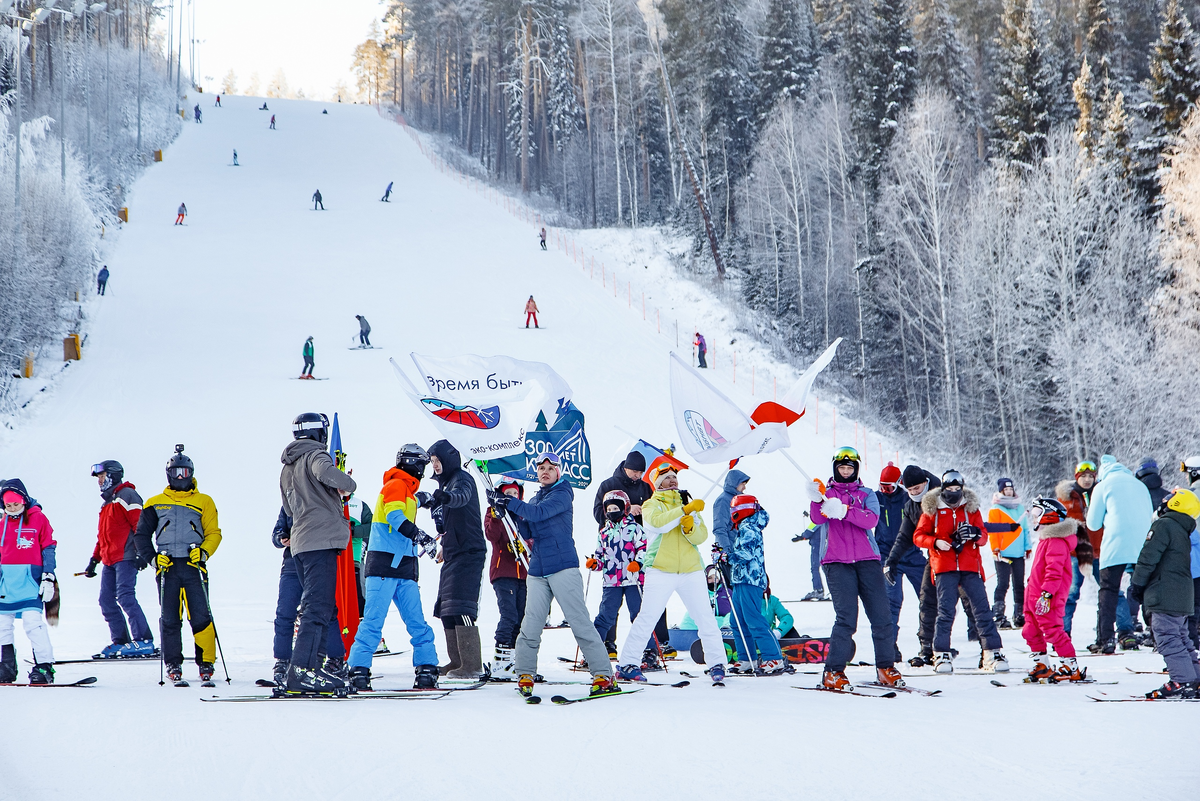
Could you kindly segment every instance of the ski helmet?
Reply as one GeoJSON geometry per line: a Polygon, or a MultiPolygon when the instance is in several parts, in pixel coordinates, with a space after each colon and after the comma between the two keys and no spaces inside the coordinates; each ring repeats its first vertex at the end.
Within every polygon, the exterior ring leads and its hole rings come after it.
{"type": "Polygon", "coordinates": [[[396,466],[405,472],[418,479],[424,478],[425,467],[430,463],[429,454],[417,443],[407,443],[399,450],[396,457],[396,466]]]}
{"type": "Polygon", "coordinates": [[[1189,481],[1194,482],[1200,479],[1200,455],[1186,458],[1181,464],[1181,471],[1188,475],[1189,481]]]}
{"type": "Polygon", "coordinates": [[[106,478],[101,486],[101,492],[106,492],[123,481],[123,467],[117,460],[106,460],[92,466],[91,474],[94,478],[103,474],[106,478]]]}
{"type": "Polygon", "coordinates": [[[195,485],[194,476],[194,465],[191,459],[183,453],[184,444],[176,444],[174,453],[169,460],[166,466],[168,485],[171,489],[178,491],[185,491],[193,489],[195,485]]]}
{"type": "Polygon", "coordinates": [[[730,508],[732,524],[736,527],[744,520],[752,516],[762,509],[755,496],[746,494],[735,496],[732,502],[730,508]]]}
{"type": "Polygon", "coordinates": [[[307,412],[299,415],[293,420],[293,433],[294,439],[311,439],[323,445],[328,442],[329,419],[324,413],[307,412]]]}
{"type": "Polygon", "coordinates": [[[843,447],[836,452],[833,459],[833,481],[841,483],[852,483],[858,480],[861,457],[855,448],[849,447],[843,447]],[[837,468],[843,465],[849,465],[853,467],[853,472],[851,476],[847,478],[842,478],[837,468]]]}
{"type": "Polygon", "coordinates": [[[1097,473],[1097,468],[1094,462],[1089,460],[1085,460],[1078,463],[1075,469],[1074,475],[1077,479],[1082,473],[1090,473],[1094,475],[1097,473]]]}
{"type": "Polygon", "coordinates": [[[503,495],[508,488],[512,488],[516,489],[519,499],[523,499],[523,488],[520,482],[513,480],[506,480],[497,485],[496,490],[503,495]]]}
{"type": "Polygon", "coordinates": [[[1200,499],[1192,491],[1185,489],[1178,489],[1165,499],[1164,503],[1169,510],[1184,514],[1190,517],[1195,517],[1200,516],[1200,499]]]}
{"type": "Polygon", "coordinates": [[[1038,497],[1033,503],[1032,507],[1038,517],[1034,527],[1036,530],[1068,519],[1068,513],[1064,505],[1055,498],[1038,497]]]}
{"type": "Polygon", "coordinates": [[[949,506],[956,506],[962,501],[965,485],[965,479],[962,474],[955,470],[949,470],[942,474],[941,480],[942,492],[941,497],[949,506]]]}
{"type": "Polygon", "coordinates": [[[628,496],[624,491],[618,490],[612,490],[605,494],[602,501],[602,508],[606,518],[615,523],[620,521],[624,516],[628,510],[630,505],[630,500],[628,496]],[[609,513],[608,508],[611,504],[620,506],[620,512],[609,513]]]}

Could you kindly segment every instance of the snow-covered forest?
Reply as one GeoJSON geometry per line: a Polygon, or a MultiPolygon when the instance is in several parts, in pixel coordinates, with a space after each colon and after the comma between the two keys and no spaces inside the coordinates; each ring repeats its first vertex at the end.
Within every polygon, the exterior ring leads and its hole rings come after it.
{"type": "Polygon", "coordinates": [[[157,22],[165,20],[166,10],[143,0],[98,3],[0,0],[0,367],[0,411],[12,404],[19,366],[26,356],[61,359],[61,337],[79,329],[83,307],[76,300],[94,291],[102,231],[113,229],[127,188],[151,160],[151,154],[171,142],[180,129],[176,83],[186,92],[192,82],[176,75],[179,64],[167,65],[166,42],[150,33],[157,22]],[[21,138],[20,159],[16,150],[18,124],[21,138]]]}
{"type": "Polygon", "coordinates": [[[1192,111],[1200,92],[1192,0],[471,0],[387,0],[380,30],[354,52],[363,96],[400,107],[411,124],[446,136],[499,182],[553,199],[562,214],[584,226],[670,226],[694,234],[694,277],[720,285],[757,335],[790,359],[807,359],[837,335],[847,338],[836,380],[859,418],[910,437],[913,448],[970,467],[1045,481],[1075,461],[1110,450],[1132,460],[1149,454],[1168,461],[1194,442],[1198,311],[1195,225],[1200,126],[1192,111]]]}

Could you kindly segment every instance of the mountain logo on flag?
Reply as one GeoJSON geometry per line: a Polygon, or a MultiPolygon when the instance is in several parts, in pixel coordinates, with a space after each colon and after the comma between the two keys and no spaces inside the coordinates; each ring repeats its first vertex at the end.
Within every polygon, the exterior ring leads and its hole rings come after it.
{"type": "Polygon", "coordinates": [[[501,415],[499,406],[493,406],[482,409],[467,405],[459,406],[437,398],[422,398],[421,401],[433,415],[447,422],[477,429],[493,429],[499,424],[501,415]]]}
{"type": "Polygon", "coordinates": [[[727,444],[727,442],[721,435],[708,421],[703,415],[691,410],[684,410],[683,415],[688,429],[698,445],[702,450],[706,450],[727,444]]]}

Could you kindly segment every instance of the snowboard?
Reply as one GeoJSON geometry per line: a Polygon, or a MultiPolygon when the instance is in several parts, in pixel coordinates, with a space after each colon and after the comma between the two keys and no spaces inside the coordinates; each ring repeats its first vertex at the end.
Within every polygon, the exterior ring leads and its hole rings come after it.
{"type": "Polygon", "coordinates": [[[292,377],[291,381],[292,380],[329,380],[329,377],[323,377],[305,378],[301,379],[300,377],[292,377]]]}
{"type": "MultiPolygon", "coordinates": [[[[778,642],[786,660],[792,664],[819,664],[825,662],[829,647],[829,638],[786,638],[778,642]]],[[[690,653],[694,662],[698,664],[706,664],[701,640],[697,639],[690,647],[690,653]]],[[[733,639],[725,639],[726,653],[726,661],[731,661],[731,655],[735,652],[735,645],[733,639]]]]}

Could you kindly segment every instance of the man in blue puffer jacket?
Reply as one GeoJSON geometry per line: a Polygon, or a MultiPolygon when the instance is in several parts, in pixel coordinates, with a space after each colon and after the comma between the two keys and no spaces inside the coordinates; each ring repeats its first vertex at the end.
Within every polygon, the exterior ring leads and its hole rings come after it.
{"type": "Polygon", "coordinates": [[[552,450],[540,455],[536,466],[540,489],[528,502],[488,490],[488,501],[501,513],[510,512],[516,517],[521,536],[531,542],[527,587],[526,608],[516,646],[515,671],[518,675],[518,688],[527,698],[531,696],[543,626],[549,612],[551,599],[557,600],[593,676],[592,695],[619,691],[613,680],[608,653],[593,624],[586,606],[578,556],[573,538],[573,489],[561,473],[561,460],[552,450]]]}
{"type": "MultiPolygon", "coordinates": [[[[1114,653],[1115,649],[1114,628],[1122,579],[1137,561],[1153,519],[1153,509],[1149,490],[1130,470],[1111,455],[1105,454],[1101,459],[1096,484],[1086,516],[1086,526],[1092,530],[1105,529],[1098,560],[1099,568],[1099,600],[1097,642],[1088,648],[1094,652],[1114,653]]],[[[1119,640],[1131,637],[1132,631],[1117,632],[1119,640]]]]}
{"type": "Polygon", "coordinates": [[[727,473],[723,486],[723,491],[713,503],[712,514],[713,525],[712,530],[717,543],[726,552],[730,552],[737,532],[731,521],[730,506],[735,496],[744,493],[750,477],[740,470],[732,469],[727,473]]]}

